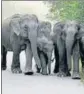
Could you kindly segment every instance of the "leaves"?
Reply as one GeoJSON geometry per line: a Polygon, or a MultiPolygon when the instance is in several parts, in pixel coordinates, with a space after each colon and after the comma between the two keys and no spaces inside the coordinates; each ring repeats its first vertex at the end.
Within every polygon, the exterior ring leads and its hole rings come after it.
{"type": "Polygon", "coordinates": [[[84,1],[82,0],[58,0],[56,1],[46,1],[49,6],[49,12],[47,16],[47,18],[51,19],[52,20],[77,20],[83,22],[84,22],[84,1]]]}

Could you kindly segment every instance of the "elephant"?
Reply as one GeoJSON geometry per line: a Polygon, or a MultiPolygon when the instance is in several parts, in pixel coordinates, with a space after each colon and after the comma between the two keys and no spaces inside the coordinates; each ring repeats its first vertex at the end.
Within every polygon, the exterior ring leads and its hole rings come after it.
{"type": "Polygon", "coordinates": [[[57,73],[57,76],[61,77],[64,76],[70,76],[71,75],[68,69],[67,61],[66,52],[66,42],[65,44],[66,41],[64,35],[65,37],[65,34],[63,30],[64,30],[65,23],[63,22],[58,22],[54,24],[53,30],[50,34],[52,38],[52,40],[54,44],[54,50],[55,60],[55,64],[54,73],[57,73]]]}
{"type": "MultiPolygon", "coordinates": [[[[61,69],[64,68],[62,69],[66,68],[65,71],[66,69],[66,74],[67,72],[70,77],[71,63],[72,63],[71,60],[71,55],[73,58],[73,68],[72,79],[80,79],[79,68],[79,56],[80,58],[79,49],[79,45],[80,31],[80,27],[79,22],[72,20],[73,21],[58,22],[54,27],[53,33],[50,35],[53,35],[53,39],[55,43],[56,42],[55,44],[57,44],[57,47],[55,48],[58,48],[59,59],[59,63],[57,62],[56,66],[58,67],[57,64],[59,64],[59,72],[60,71],[65,72],[61,69]],[[57,32],[57,36],[56,38],[56,33],[54,32],[57,32]],[[57,29],[56,27],[57,25],[57,29]]],[[[60,75],[58,73],[58,76],[65,76],[65,74],[61,73],[60,74],[60,75]]]]}
{"type": "Polygon", "coordinates": [[[6,70],[6,57],[7,51],[13,51],[13,58],[11,68],[12,73],[20,73],[23,71],[20,69],[20,65],[19,56],[21,51],[24,50],[25,50],[26,58],[25,74],[26,75],[31,75],[33,74],[32,67],[32,58],[34,55],[34,58],[39,69],[41,68],[41,65],[39,57],[37,53],[37,33],[38,23],[39,21],[36,15],[32,14],[23,14],[25,15],[20,14],[16,14],[4,20],[2,24],[2,47],[1,45],[2,49],[2,60],[1,67],[2,65],[2,70],[6,70]]]}
{"type": "Polygon", "coordinates": [[[80,26],[78,21],[73,20],[71,21],[66,21],[65,23],[64,30],[65,34],[63,35],[65,35],[66,45],[67,61],[68,67],[69,72],[71,69],[71,55],[73,58],[72,57],[73,60],[73,68],[72,79],[80,79],[79,68],[79,56],[80,58],[79,49],[79,44],[78,40],[79,40],[78,36],[80,31],[80,26]]]}
{"type": "MultiPolygon", "coordinates": [[[[54,48],[53,43],[51,39],[50,33],[51,31],[51,23],[47,21],[42,21],[41,23],[40,21],[38,28],[37,41],[37,47],[38,53],[41,63],[42,67],[42,71],[41,72],[43,75],[47,75],[51,73],[51,62],[52,52],[54,48]],[[48,72],[47,70],[48,67],[48,72]]],[[[38,73],[41,71],[39,71],[37,67],[37,71],[38,73]]]]}
{"type": "Polygon", "coordinates": [[[79,58],[81,58],[82,66],[82,70],[84,70],[84,61],[83,63],[84,59],[84,24],[82,24],[77,21],[73,21],[75,20],[71,21],[68,21],[65,23],[64,30],[63,30],[65,34],[63,35],[65,35],[66,45],[67,60],[68,65],[68,69],[70,72],[71,68],[71,56],[73,56],[73,68],[72,79],[80,79],[81,77],[80,78],[79,67],[79,58]]]}
{"type": "Polygon", "coordinates": [[[82,69],[84,72],[84,24],[77,21],[68,21],[65,23],[64,32],[65,30],[66,40],[66,45],[67,57],[68,69],[71,70],[71,54],[73,57],[73,68],[72,79],[80,79],[81,77],[80,78],[79,67],[79,58],[81,58],[82,65],[82,69]]]}

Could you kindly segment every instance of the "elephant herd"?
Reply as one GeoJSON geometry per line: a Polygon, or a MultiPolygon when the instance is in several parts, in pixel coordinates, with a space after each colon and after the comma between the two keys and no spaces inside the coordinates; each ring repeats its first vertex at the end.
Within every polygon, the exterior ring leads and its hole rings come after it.
{"type": "Polygon", "coordinates": [[[53,30],[52,31],[52,26],[50,22],[46,21],[40,21],[36,15],[32,14],[26,14],[24,15],[20,14],[16,14],[6,19],[2,22],[2,35],[1,54],[2,58],[1,56],[2,61],[1,64],[2,70],[6,70],[6,57],[7,51],[13,51],[13,58],[11,68],[12,73],[22,73],[22,71],[20,67],[20,63],[19,56],[21,51],[24,50],[25,50],[26,60],[25,71],[25,75],[31,75],[33,74],[32,65],[32,58],[34,57],[36,64],[36,68],[38,73],[40,73],[44,75],[47,75],[51,73],[51,63],[52,51],[54,51],[55,61],[54,73],[57,73],[57,76],[62,77],[62,76],[66,77],[67,76],[71,76],[70,72],[73,68],[72,79],[80,79],[79,66],[79,59],[81,59],[82,66],[82,70],[84,73],[84,24],[73,20],[71,21],[62,21],[58,22],[53,26],[53,30]],[[72,58],[73,60],[73,66],[72,63],[72,58]]]}

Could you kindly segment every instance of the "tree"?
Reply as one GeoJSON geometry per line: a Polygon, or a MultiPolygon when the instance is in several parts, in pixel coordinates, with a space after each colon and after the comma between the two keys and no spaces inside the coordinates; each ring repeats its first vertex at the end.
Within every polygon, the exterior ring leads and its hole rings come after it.
{"type": "Polygon", "coordinates": [[[49,13],[47,14],[47,18],[51,19],[52,20],[76,20],[82,22],[84,22],[84,1],[82,0],[59,0],[55,1],[46,1],[47,5],[50,5],[48,6],[49,8],[49,13]]]}

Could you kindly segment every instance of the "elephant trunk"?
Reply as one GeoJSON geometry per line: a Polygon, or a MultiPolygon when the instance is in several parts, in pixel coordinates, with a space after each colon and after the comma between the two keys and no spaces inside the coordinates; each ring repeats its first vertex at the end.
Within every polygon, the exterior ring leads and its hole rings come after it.
{"type": "Polygon", "coordinates": [[[68,69],[71,70],[71,59],[72,47],[74,43],[74,39],[70,37],[67,36],[66,41],[66,47],[67,57],[68,69]]]}
{"type": "Polygon", "coordinates": [[[30,39],[32,52],[36,63],[39,69],[41,69],[41,64],[37,51],[37,32],[34,31],[36,30],[32,31],[31,32],[33,33],[30,33],[29,38],[30,39]]]}

